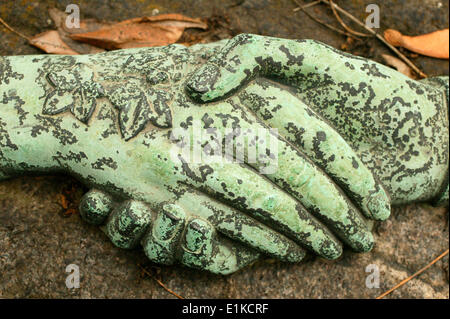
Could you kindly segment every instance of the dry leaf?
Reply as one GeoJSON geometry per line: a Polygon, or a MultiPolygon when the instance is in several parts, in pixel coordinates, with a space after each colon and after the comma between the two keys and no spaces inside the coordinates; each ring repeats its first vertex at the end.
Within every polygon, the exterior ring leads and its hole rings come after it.
{"type": "Polygon", "coordinates": [[[385,60],[386,64],[395,68],[401,73],[413,79],[417,79],[417,78],[409,66],[405,63],[399,59],[390,55],[384,54],[382,54],[383,59],[385,60]]]}
{"type": "Polygon", "coordinates": [[[78,55],[79,53],[70,48],[61,38],[58,32],[54,30],[50,30],[52,31],[47,31],[39,34],[35,36],[29,40],[32,45],[37,47],[48,53],[54,54],[69,55],[78,55]]]}
{"type": "Polygon", "coordinates": [[[70,37],[75,40],[94,45],[103,48],[111,50],[116,49],[155,46],[162,46],[174,43],[179,39],[186,28],[195,28],[206,29],[207,25],[199,19],[189,18],[179,14],[166,14],[157,16],[137,18],[123,21],[110,26],[107,26],[95,31],[83,33],[71,34],[70,37]]]}
{"type": "Polygon", "coordinates": [[[399,31],[391,29],[387,29],[384,34],[385,40],[394,46],[400,46],[417,53],[427,56],[445,59],[449,59],[449,29],[445,29],[422,35],[416,36],[408,36],[402,35],[399,31]]]}
{"type": "Polygon", "coordinates": [[[140,47],[155,46],[162,46],[176,42],[181,36],[186,28],[195,28],[206,29],[207,25],[199,19],[192,19],[179,14],[169,14],[131,19],[117,23],[105,22],[101,22],[94,19],[88,19],[80,21],[80,28],[67,28],[66,21],[68,15],[64,12],[55,8],[49,9],[49,14],[57,27],[57,31],[50,31],[39,34],[29,41],[34,45],[48,53],[61,54],[89,54],[103,52],[107,49],[116,49],[140,47]]]}

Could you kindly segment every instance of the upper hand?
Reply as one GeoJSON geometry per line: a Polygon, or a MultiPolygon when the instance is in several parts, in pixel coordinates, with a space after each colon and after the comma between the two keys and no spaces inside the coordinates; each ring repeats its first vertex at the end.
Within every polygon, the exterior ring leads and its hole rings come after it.
{"type": "MultiPolygon", "coordinates": [[[[446,185],[448,199],[448,141],[448,79],[415,81],[390,68],[360,57],[347,54],[314,40],[290,40],[243,34],[232,39],[193,75],[187,85],[188,92],[196,101],[205,102],[221,99],[243,88],[255,78],[270,78],[290,86],[296,96],[319,115],[325,118],[351,146],[365,165],[373,171],[390,193],[393,203],[397,204],[415,201],[434,200],[441,195],[446,185]]],[[[289,105],[276,110],[263,110],[271,117],[265,120],[266,124],[280,129],[289,141],[296,142],[296,133],[302,126],[295,107],[289,105]]],[[[310,157],[315,150],[307,146],[304,150],[310,157]]]]}

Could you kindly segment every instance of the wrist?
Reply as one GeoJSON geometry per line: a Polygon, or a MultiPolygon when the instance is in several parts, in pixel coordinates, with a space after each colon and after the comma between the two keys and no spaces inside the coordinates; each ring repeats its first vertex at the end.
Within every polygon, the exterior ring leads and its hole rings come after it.
{"type": "MultiPolygon", "coordinates": [[[[19,127],[12,125],[7,125],[6,133],[8,137],[9,144],[0,146],[1,155],[0,160],[0,180],[25,174],[37,174],[60,171],[59,163],[54,160],[58,152],[58,146],[50,132],[43,132],[33,138],[33,133],[30,133],[30,126],[26,125],[19,127]]],[[[31,130],[41,127],[37,124],[31,127],[31,130]]],[[[2,113],[0,120],[5,121],[5,118],[2,113]]]]}
{"type": "MultiPolygon", "coordinates": [[[[439,191],[437,196],[431,201],[432,205],[438,207],[449,207],[449,166],[447,162],[447,170],[444,175],[445,177],[442,185],[439,191]]],[[[450,107],[449,98],[450,100],[449,83],[449,78],[445,76],[440,77],[436,77],[423,80],[436,87],[443,90],[445,95],[444,102],[447,105],[443,108],[447,111],[447,123],[449,123],[450,107]]],[[[445,146],[448,147],[448,145],[445,146]]]]}
{"type": "Polygon", "coordinates": [[[42,73],[41,63],[33,63],[36,56],[19,56],[17,57],[7,57],[0,59],[0,68],[7,70],[3,78],[0,78],[0,96],[2,97],[0,115],[0,180],[19,175],[33,173],[42,173],[59,170],[59,164],[53,159],[59,148],[54,128],[59,122],[47,119],[42,113],[42,97],[46,91],[37,83],[36,74],[42,73]]]}

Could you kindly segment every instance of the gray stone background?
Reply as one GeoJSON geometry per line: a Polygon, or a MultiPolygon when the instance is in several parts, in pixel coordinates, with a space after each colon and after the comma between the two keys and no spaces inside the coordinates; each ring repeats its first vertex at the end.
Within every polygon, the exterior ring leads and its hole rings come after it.
{"type": "MultiPolygon", "coordinates": [[[[300,264],[288,264],[268,259],[261,260],[231,276],[219,276],[178,266],[160,267],[148,262],[141,250],[127,251],[115,248],[98,228],[82,222],[78,214],[64,216],[59,197],[64,194],[74,206],[86,189],[76,181],[66,176],[48,176],[44,177],[26,177],[0,182],[0,298],[176,298],[158,285],[154,277],[185,298],[374,298],[424,266],[449,247],[448,210],[433,208],[426,205],[412,205],[395,208],[389,220],[375,225],[376,246],[371,253],[357,254],[347,250],[338,261],[331,262],[312,256],[300,264]],[[81,278],[80,289],[66,289],[66,267],[69,263],[80,266],[81,278]],[[376,264],[380,270],[380,288],[366,288],[366,266],[376,264]],[[153,276],[142,273],[142,266],[153,276]]],[[[152,14],[155,8],[161,13],[180,13],[193,17],[208,18],[213,30],[203,36],[209,41],[230,37],[241,32],[246,32],[288,38],[314,38],[338,48],[382,62],[381,53],[391,53],[375,39],[370,39],[358,45],[346,44],[346,38],[314,22],[301,12],[294,13],[295,4],[290,0],[174,0],[58,1],[0,0],[0,16],[18,31],[31,36],[54,27],[47,12],[48,8],[56,7],[63,11],[68,3],[80,4],[82,18],[93,18],[114,21],[152,14]]],[[[441,0],[339,0],[335,2],[364,21],[366,4],[377,3],[381,10],[381,32],[387,28],[395,28],[406,34],[415,35],[448,27],[449,1],[441,0]]],[[[448,255],[418,277],[392,293],[386,298],[449,298],[448,255]]],[[[28,45],[26,41],[0,25],[0,55],[39,54],[39,50],[28,45]]],[[[449,75],[448,61],[416,56],[412,61],[429,75],[449,75]]],[[[337,25],[331,11],[322,4],[308,11],[327,22],[337,25]]]]}

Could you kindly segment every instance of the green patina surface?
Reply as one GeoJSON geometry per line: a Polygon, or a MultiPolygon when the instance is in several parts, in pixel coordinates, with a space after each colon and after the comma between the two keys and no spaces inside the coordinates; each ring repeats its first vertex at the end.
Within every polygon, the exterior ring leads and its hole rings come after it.
{"type": "Polygon", "coordinates": [[[131,248],[141,244],[147,256],[153,261],[164,264],[180,262],[188,266],[223,274],[234,272],[257,259],[261,253],[292,262],[300,261],[308,250],[332,260],[340,256],[343,243],[360,252],[370,251],[374,241],[364,219],[384,220],[389,217],[391,201],[395,204],[417,201],[437,201],[448,206],[448,78],[414,81],[391,69],[365,59],[344,54],[316,41],[306,40],[298,41],[248,35],[241,35],[231,40],[187,48],[178,45],[156,48],[134,49],[84,56],[28,56],[0,57],[0,178],[32,173],[64,172],[73,175],[93,189],[83,197],[80,207],[82,218],[93,224],[105,224],[105,231],[114,244],[123,248],[131,248]],[[174,136],[174,131],[190,134],[197,124],[201,129],[215,132],[205,144],[222,145],[223,139],[254,142],[258,155],[253,161],[245,154],[243,162],[193,162],[186,158],[174,136]],[[271,136],[277,140],[275,149],[253,139],[248,132],[277,129],[271,136]],[[263,174],[269,158],[276,158],[276,170],[263,174]]]}

